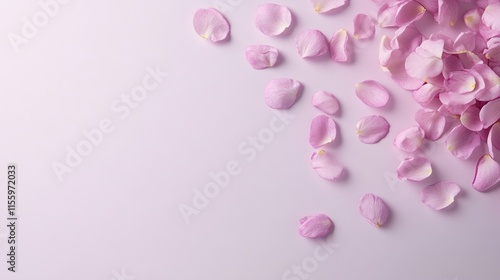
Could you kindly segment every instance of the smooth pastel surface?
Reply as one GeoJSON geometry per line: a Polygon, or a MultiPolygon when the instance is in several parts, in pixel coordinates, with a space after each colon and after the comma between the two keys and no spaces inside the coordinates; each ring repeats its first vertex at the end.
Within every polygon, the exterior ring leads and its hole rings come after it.
{"type": "Polygon", "coordinates": [[[356,59],[350,64],[337,63],[325,57],[316,61],[303,60],[297,54],[293,38],[300,30],[314,28],[322,31],[328,38],[343,27],[352,33],[352,18],[360,12],[375,17],[378,5],[369,1],[352,1],[341,13],[315,13],[309,1],[273,1],[289,7],[298,20],[288,36],[268,37],[254,27],[253,17],[257,7],[267,1],[98,1],[68,1],[50,21],[15,52],[7,37],[10,32],[21,34],[24,16],[31,20],[34,13],[42,10],[37,1],[2,1],[0,12],[0,81],[2,100],[0,107],[2,190],[0,194],[0,263],[0,279],[14,280],[39,279],[64,280],[125,280],[116,277],[125,274],[136,279],[233,279],[246,280],[300,277],[291,271],[296,265],[312,279],[402,279],[409,280],[496,279],[500,273],[497,263],[500,255],[499,187],[482,194],[471,187],[477,155],[463,162],[446,150],[444,136],[435,143],[425,143],[420,150],[431,160],[436,171],[427,181],[416,183],[398,181],[394,172],[404,156],[392,144],[398,132],[416,124],[413,116],[419,107],[410,93],[400,89],[386,72],[381,71],[377,56],[381,35],[393,35],[394,30],[378,29],[373,40],[353,41],[356,59]],[[334,93],[342,107],[341,114],[334,118],[339,128],[338,145],[332,148],[332,156],[347,169],[345,180],[333,182],[320,178],[311,167],[310,158],[314,150],[308,143],[309,121],[320,112],[309,101],[319,89],[334,93]],[[15,274],[6,271],[6,165],[16,161],[19,169],[19,271],[15,274]],[[192,17],[197,9],[216,6],[231,24],[231,40],[211,45],[193,32],[192,17]],[[55,161],[65,164],[68,146],[74,150],[86,137],[82,131],[93,131],[107,118],[115,129],[103,135],[102,142],[59,181],[50,166],[55,161]],[[303,95],[289,110],[274,110],[265,105],[262,92],[268,81],[281,77],[295,78],[304,85],[303,95]],[[440,212],[433,211],[420,201],[420,189],[440,180],[452,180],[461,186],[464,196],[457,199],[457,206],[440,212]],[[363,106],[352,91],[357,82],[369,79],[380,81],[392,94],[394,106],[379,110],[363,106]],[[371,226],[359,215],[357,207],[360,197],[367,193],[378,194],[391,208],[392,218],[380,230],[371,226]],[[375,145],[361,144],[353,130],[358,119],[373,114],[382,114],[392,126],[387,138],[375,145]],[[303,239],[297,232],[299,218],[315,213],[325,213],[335,222],[335,230],[325,242],[303,239]],[[256,43],[277,47],[284,58],[274,68],[258,71],[251,68],[245,58],[245,48],[256,43]],[[181,203],[193,207],[194,198],[201,209],[186,222],[178,209],[181,203]],[[225,179],[223,172],[234,174],[216,196],[212,193],[214,178],[225,179]],[[134,86],[142,86],[145,76],[147,85],[154,85],[145,98],[138,91],[131,95],[134,86]],[[316,253],[323,258],[312,273],[304,270],[316,253]],[[170,74],[157,77],[158,83],[149,73],[158,71],[170,74]],[[200,199],[205,189],[213,198],[200,199]]]}

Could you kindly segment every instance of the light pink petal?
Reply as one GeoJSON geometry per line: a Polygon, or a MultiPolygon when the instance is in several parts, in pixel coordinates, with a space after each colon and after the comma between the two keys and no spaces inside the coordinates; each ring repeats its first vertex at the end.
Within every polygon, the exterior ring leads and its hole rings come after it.
{"type": "Polygon", "coordinates": [[[353,55],[353,46],[350,37],[345,29],[341,29],[335,33],[329,42],[330,52],[330,56],[333,61],[340,62],[348,62],[352,61],[353,55]]]}
{"type": "Polygon", "coordinates": [[[425,135],[425,138],[433,141],[439,139],[443,133],[446,123],[445,117],[441,115],[438,111],[427,109],[421,109],[416,112],[415,116],[415,120],[424,131],[425,135]]]}
{"type": "Polygon", "coordinates": [[[500,180],[500,164],[496,161],[489,155],[485,154],[478,160],[476,164],[475,175],[472,184],[473,188],[478,191],[482,192],[486,191],[496,185],[500,180]]]}
{"type": "Polygon", "coordinates": [[[311,0],[315,12],[319,13],[323,13],[342,7],[346,4],[347,0],[311,0]]]}
{"type": "Polygon", "coordinates": [[[488,150],[491,156],[494,158],[496,157],[497,153],[500,149],[500,123],[496,122],[491,128],[488,134],[487,141],[488,150]]]}
{"type": "Polygon", "coordinates": [[[357,14],[354,18],[353,20],[354,24],[354,38],[357,39],[370,39],[374,37],[375,31],[375,24],[372,18],[365,14],[357,14]]]}
{"type": "Polygon", "coordinates": [[[329,154],[324,150],[320,150],[313,153],[311,157],[311,164],[316,173],[322,178],[331,181],[337,181],[342,175],[344,168],[337,163],[330,154],[329,154]]]}
{"type": "Polygon", "coordinates": [[[416,1],[410,0],[409,0],[402,3],[396,13],[395,21],[398,26],[404,26],[412,23],[419,20],[424,14],[426,10],[423,6],[416,1]]]}
{"type": "Polygon", "coordinates": [[[460,117],[460,120],[463,126],[467,128],[472,131],[480,131],[484,128],[479,116],[480,111],[478,107],[474,105],[471,105],[464,111],[460,117]]]}
{"type": "Polygon", "coordinates": [[[440,40],[434,41],[428,40],[422,42],[420,46],[416,48],[415,52],[411,53],[408,57],[405,62],[405,68],[409,76],[426,80],[442,73],[443,67],[443,62],[441,58],[444,46],[444,41],[440,40]]]}
{"type": "Polygon", "coordinates": [[[410,53],[416,50],[416,48],[422,44],[422,35],[419,30],[414,27],[410,25],[411,26],[405,26],[400,28],[395,31],[395,37],[391,40],[391,44],[392,48],[400,50],[402,54],[406,57],[410,53]]]}
{"type": "Polygon", "coordinates": [[[444,85],[446,90],[456,93],[460,93],[473,92],[476,87],[476,81],[474,76],[468,71],[463,70],[459,71],[451,72],[448,77],[445,81],[444,85]]]}
{"type": "Polygon", "coordinates": [[[416,2],[418,2],[424,6],[426,10],[433,14],[437,13],[438,11],[438,1],[436,0],[419,0],[416,2]]]}
{"type": "Polygon", "coordinates": [[[484,128],[488,128],[496,122],[497,122],[500,117],[500,99],[496,99],[494,100],[489,102],[481,108],[479,118],[480,116],[480,119],[483,124],[484,128]]]}
{"type": "Polygon", "coordinates": [[[387,67],[389,61],[392,55],[393,51],[393,50],[390,43],[391,40],[385,35],[383,35],[379,46],[379,61],[381,66],[383,67],[387,67]]]}
{"type": "Polygon", "coordinates": [[[488,65],[484,64],[475,64],[472,69],[478,72],[484,80],[485,84],[485,88],[481,91],[476,94],[476,99],[483,101],[488,101],[493,100],[500,97],[500,78],[488,65]]]}
{"type": "Polygon", "coordinates": [[[440,93],[443,89],[439,87],[432,84],[424,84],[420,89],[413,91],[412,94],[413,97],[416,102],[422,105],[425,105],[431,102],[436,96],[436,95],[440,93]]]}
{"type": "Polygon", "coordinates": [[[313,119],[310,126],[310,130],[309,141],[312,147],[317,148],[321,147],[332,142],[336,139],[337,132],[336,129],[336,125],[334,121],[330,117],[323,115],[319,115],[313,119]]]}
{"type": "Polygon", "coordinates": [[[454,42],[453,46],[453,50],[456,52],[461,52],[474,51],[474,50],[476,46],[476,33],[474,32],[468,31],[466,32],[461,32],[457,37],[454,42]]]}
{"type": "Polygon", "coordinates": [[[415,78],[408,75],[405,69],[405,61],[406,57],[402,55],[398,49],[397,51],[392,52],[391,56],[387,64],[387,69],[390,73],[392,78],[398,85],[404,89],[409,90],[416,90],[420,88],[424,84],[424,80],[419,78],[415,78]]]}
{"type": "Polygon", "coordinates": [[[326,38],[320,31],[316,30],[304,30],[296,36],[295,41],[298,53],[303,58],[313,57],[317,57],[325,54],[329,51],[329,46],[326,38]]]}
{"type": "Polygon", "coordinates": [[[402,161],[398,167],[396,172],[399,179],[403,180],[414,181],[421,181],[429,177],[432,173],[432,167],[430,162],[428,159],[421,157],[414,157],[412,158],[408,158],[402,161]]]}
{"type": "Polygon", "coordinates": [[[453,203],[455,198],[460,191],[460,187],[456,183],[448,181],[443,181],[428,186],[423,189],[421,193],[421,201],[425,204],[431,208],[435,210],[440,210],[447,207],[453,203]]]}
{"type": "Polygon", "coordinates": [[[497,44],[497,45],[490,47],[484,51],[485,58],[491,63],[499,63],[500,61],[500,44],[497,44]]]}
{"type": "Polygon", "coordinates": [[[266,35],[272,36],[276,36],[282,34],[291,24],[292,20],[292,16],[290,11],[287,7],[275,4],[269,3],[270,4],[265,4],[258,7],[255,15],[254,20],[256,26],[260,31],[266,35]]]}
{"type": "Polygon", "coordinates": [[[416,126],[407,129],[399,133],[394,140],[393,144],[402,151],[410,153],[415,152],[421,145],[425,136],[423,131],[420,127],[416,126]]]}
{"type": "Polygon", "coordinates": [[[475,8],[471,10],[464,14],[464,21],[466,25],[470,30],[474,31],[478,31],[479,27],[482,22],[481,17],[482,16],[482,12],[477,8],[475,8]]]}
{"type": "Polygon", "coordinates": [[[273,47],[265,45],[256,45],[246,48],[246,58],[250,65],[255,69],[263,69],[273,67],[277,61],[279,54],[278,50],[273,47]]]}
{"type": "Polygon", "coordinates": [[[285,109],[289,108],[296,102],[301,85],[298,81],[291,79],[283,78],[279,78],[270,81],[267,85],[265,89],[264,95],[265,103],[270,107],[276,109],[285,109]]]}
{"type": "Polygon", "coordinates": [[[493,4],[489,4],[485,9],[482,15],[482,21],[485,25],[487,27],[493,30],[500,30],[500,17],[499,19],[500,11],[500,3],[495,3],[493,4]]]}
{"type": "Polygon", "coordinates": [[[464,70],[464,66],[462,62],[458,56],[454,55],[450,55],[443,59],[443,74],[444,78],[448,78],[450,73],[457,71],[459,71],[464,70]]]}
{"type": "Polygon", "coordinates": [[[396,16],[397,12],[399,9],[399,5],[389,5],[389,3],[384,3],[379,9],[377,13],[377,21],[379,26],[384,28],[389,27],[394,27],[398,26],[396,23],[396,16]]]}
{"type": "Polygon", "coordinates": [[[372,144],[377,143],[387,136],[388,132],[389,132],[390,126],[386,119],[381,116],[375,115],[365,117],[358,121],[356,125],[356,133],[360,141],[367,144],[372,144]]]}
{"type": "Polygon", "coordinates": [[[369,106],[376,108],[384,106],[388,103],[390,97],[387,91],[381,84],[376,81],[372,80],[367,80],[360,83],[356,84],[355,91],[356,96],[364,103],[369,106]]]}
{"type": "Polygon", "coordinates": [[[449,151],[456,157],[464,160],[469,158],[474,150],[480,145],[481,141],[479,134],[476,132],[471,131],[462,125],[458,125],[451,130],[446,139],[445,143],[449,151]]]}
{"type": "Polygon", "coordinates": [[[300,224],[299,230],[299,234],[304,237],[311,238],[322,238],[326,237],[332,233],[334,228],[334,224],[328,216],[324,214],[317,214],[319,215],[307,216],[304,217],[299,220],[300,224]]]}
{"type": "Polygon", "coordinates": [[[326,114],[333,116],[334,115],[339,111],[340,107],[340,105],[338,99],[332,94],[325,91],[321,91],[314,93],[312,99],[312,105],[322,111],[326,114]]]}
{"type": "Polygon", "coordinates": [[[387,220],[389,216],[390,212],[389,208],[383,200],[379,197],[373,194],[366,194],[362,196],[359,205],[359,213],[372,225],[376,227],[382,226],[387,220]]]}
{"type": "Polygon", "coordinates": [[[435,16],[436,21],[441,25],[446,25],[453,26],[457,23],[459,11],[459,5],[457,1],[458,0],[438,0],[438,12],[435,16]]]}
{"type": "Polygon", "coordinates": [[[212,8],[206,9],[200,9],[196,11],[193,20],[193,25],[196,32],[199,36],[212,42],[217,42],[223,40],[228,36],[230,29],[229,24],[222,14],[219,13],[216,9],[212,8]]]}

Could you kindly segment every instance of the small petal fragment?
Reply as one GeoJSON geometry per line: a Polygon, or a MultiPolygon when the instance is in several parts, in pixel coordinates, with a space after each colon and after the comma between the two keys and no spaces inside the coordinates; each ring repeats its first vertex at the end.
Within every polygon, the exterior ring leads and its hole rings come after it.
{"type": "Polygon", "coordinates": [[[420,127],[416,126],[407,129],[403,131],[397,135],[394,141],[395,146],[402,151],[410,153],[415,152],[421,145],[423,141],[424,137],[424,131],[420,127]]]}
{"type": "Polygon", "coordinates": [[[387,220],[390,212],[389,208],[383,200],[379,197],[373,194],[366,194],[360,199],[359,210],[360,214],[371,224],[376,227],[382,226],[387,220]]]}
{"type": "Polygon", "coordinates": [[[290,11],[287,7],[275,4],[266,4],[259,6],[255,15],[254,20],[256,26],[260,31],[266,35],[272,36],[276,36],[282,34],[291,24],[292,20],[292,16],[290,11]]]}
{"type": "Polygon", "coordinates": [[[417,111],[415,116],[415,120],[424,131],[425,133],[425,138],[433,141],[439,139],[443,133],[446,123],[445,117],[441,115],[438,111],[427,109],[421,109],[417,111]]]}
{"type": "Polygon", "coordinates": [[[325,54],[328,52],[329,48],[327,40],[324,35],[320,31],[316,30],[304,30],[296,36],[295,42],[299,55],[303,58],[313,57],[317,57],[325,54]]]}
{"type": "Polygon", "coordinates": [[[331,181],[336,181],[342,176],[344,168],[337,163],[325,150],[320,150],[313,153],[311,157],[311,163],[313,168],[318,175],[322,178],[331,181]]]}
{"type": "Polygon", "coordinates": [[[431,208],[435,210],[440,210],[447,207],[453,203],[456,196],[460,191],[460,187],[456,183],[448,181],[443,181],[428,186],[423,189],[421,193],[421,201],[425,204],[431,208]]]}
{"type": "Polygon", "coordinates": [[[264,45],[255,45],[247,48],[246,51],[246,58],[250,65],[255,69],[263,69],[273,67],[277,61],[279,55],[279,51],[275,48],[270,46],[264,45]]]}
{"type": "Polygon", "coordinates": [[[351,62],[353,58],[353,46],[350,37],[345,29],[341,29],[335,33],[329,42],[330,50],[330,56],[333,61],[340,62],[351,62]]]}
{"type": "Polygon", "coordinates": [[[375,24],[372,18],[365,14],[358,14],[354,17],[353,21],[354,25],[354,38],[357,39],[370,39],[374,37],[375,31],[375,24]]]}
{"type": "Polygon", "coordinates": [[[331,234],[334,228],[334,224],[328,216],[324,214],[317,214],[319,215],[307,216],[304,217],[299,220],[300,224],[299,230],[299,234],[304,237],[311,238],[323,238],[331,234]]]}
{"type": "Polygon", "coordinates": [[[196,11],[193,20],[193,25],[195,30],[197,34],[203,38],[215,43],[216,42],[223,40],[228,36],[230,29],[229,24],[222,14],[220,14],[217,10],[213,8],[207,9],[200,9],[196,11]]]}
{"type": "Polygon", "coordinates": [[[323,13],[342,7],[346,4],[347,0],[311,0],[312,3],[314,8],[315,12],[319,13],[323,13]]]}
{"type": "Polygon", "coordinates": [[[429,177],[432,173],[432,168],[431,164],[429,160],[423,157],[414,157],[412,158],[407,158],[401,162],[397,169],[397,174],[398,178],[402,180],[415,181],[421,181],[429,177]]]}
{"type": "Polygon", "coordinates": [[[487,145],[490,155],[494,158],[496,158],[497,154],[497,153],[500,149],[500,123],[496,122],[491,128],[488,134],[487,141],[487,145]]]}
{"type": "Polygon", "coordinates": [[[477,132],[471,131],[462,125],[458,125],[450,131],[445,142],[448,150],[456,157],[462,159],[468,159],[476,148],[481,144],[481,140],[479,135],[477,132]]]}
{"type": "Polygon", "coordinates": [[[489,154],[485,154],[480,158],[476,164],[475,175],[472,184],[473,188],[478,191],[483,192],[488,190],[497,184],[500,180],[500,164],[492,158],[489,154]]]}
{"type": "Polygon", "coordinates": [[[366,80],[356,85],[355,90],[356,95],[362,102],[371,107],[377,108],[385,106],[389,100],[389,94],[385,88],[381,84],[376,81],[372,80],[366,80]]]}
{"type": "Polygon", "coordinates": [[[298,81],[291,79],[283,78],[279,78],[270,81],[265,89],[264,95],[265,103],[270,107],[276,109],[285,109],[289,108],[296,102],[301,85],[298,81]]]}
{"type": "Polygon", "coordinates": [[[336,125],[334,121],[329,117],[324,115],[321,115],[314,118],[311,123],[310,127],[310,131],[309,142],[313,148],[318,148],[323,146],[332,142],[336,139],[337,132],[336,129],[336,125]]]}
{"type": "Polygon", "coordinates": [[[356,133],[361,142],[368,144],[372,144],[377,143],[387,136],[390,126],[386,119],[381,116],[373,115],[363,118],[357,122],[356,129],[356,133]]]}
{"type": "Polygon", "coordinates": [[[313,94],[312,101],[312,105],[322,111],[326,114],[333,116],[334,115],[339,111],[340,107],[340,105],[338,99],[332,94],[325,91],[320,91],[313,94]]]}

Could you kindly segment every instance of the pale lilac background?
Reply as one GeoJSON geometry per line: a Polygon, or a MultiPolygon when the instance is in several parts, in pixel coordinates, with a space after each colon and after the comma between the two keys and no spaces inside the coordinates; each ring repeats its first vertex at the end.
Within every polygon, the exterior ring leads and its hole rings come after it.
{"type": "Polygon", "coordinates": [[[274,38],[264,36],[253,27],[252,16],[257,6],[265,1],[219,0],[232,8],[224,13],[232,25],[231,42],[218,45],[208,44],[194,33],[191,23],[195,9],[214,5],[212,0],[180,1],[94,1],[71,0],[16,54],[6,37],[9,32],[20,33],[23,17],[31,18],[40,8],[37,1],[2,1],[0,5],[0,131],[0,176],[5,176],[8,162],[17,162],[19,170],[19,191],[18,274],[7,273],[5,261],[5,183],[0,192],[0,278],[10,280],[51,279],[55,280],[254,279],[280,279],[287,270],[313,256],[318,244],[297,235],[298,219],[305,214],[326,213],[333,219],[337,228],[329,241],[336,249],[311,273],[308,279],[384,279],[433,280],[498,279],[500,250],[499,190],[483,194],[470,189],[474,162],[460,162],[447,152],[442,142],[424,149],[435,167],[434,174],[430,179],[418,184],[394,181],[394,169],[404,156],[391,146],[397,132],[412,125],[416,106],[407,92],[401,91],[377,65],[377,52],[380,35],[392,32],[378,29],[375,40],[356,43],[356,62],[351,65],[335,64],[327,59],[303,60],[296,54],[293,37],[302,29],[317,28],[329,37],[340,28],[352,29],[352,17],[361,11],[375,17],[377,7],[372,1],[354,1],[343,12],[324,15],[314,14],[309,1],[274,1],[291,7],[296,24],[290,36],[274,38]],[[342,115],[336,119],[340,129],[340,140],[335,149],[338,158],[348,169],[347,180],[337,183],[325,182],[310,169],[309,157],[313,151],[307,142],[309,121],[319,112],[310,105],[311,94],[322,89],[336,93],[342,105],[342,115]],[[277,77],[297,78],[305,86],[302,97],[289,113],[296,117],[250,163],[236,150],[239,144],[268,126],[275,113],[263,104],[263,89],[267,81],[277,77]],[[60,184],[51,168],[51,162],[64,160],[66,145],[74,146],[83,139],[81,130],[95,128],[103,118],[111,118],[117,128],[60,184]],[[210,181],[209,172],[221,170],[231,159],[241,163],[242,172],[187,225],[177,209],[181,203],[190,203],[195,189],[210,181]],[[142,81],[147,67],[155,64],[171,75],[123,121],[110,110],[110,104],[142,81]],[[420,202],[420,187],[440,180],[454,180],[461,185],[463,191],[452,210],[434,212],[420,202]],[[374,229],[358,215],[357,206],[360,196],[370,191],[384,198],[394,213],[386,228],[374,229]],[[362,145],[354,135],[355,122],[361,117],[370,114],[383,114],[392,125],[390,135],[377,145],[362,145]],[[365,79],[377,79],[390,90],[393,103],[386,109],[370,109],[353,96],[353,84],[365,79]],[[252,44],[271,44],[280,49],[284,59],[276,69],[253,71],[244,59],[244,48],[252,44]]]}

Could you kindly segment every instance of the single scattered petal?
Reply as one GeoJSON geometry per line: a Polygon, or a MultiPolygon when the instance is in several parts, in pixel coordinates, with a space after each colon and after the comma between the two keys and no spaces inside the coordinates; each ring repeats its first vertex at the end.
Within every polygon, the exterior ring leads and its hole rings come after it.
{"type": "Polygon", "coordinates": [[[367,144],[372,144],[377,143],[387,136],[388,132],[389,132],[390,126],[386,119],[381,116],[375,115],[365,117],[358,121],[356,127],[356,133],[360,141],[367,144]]]}
{"type": "Polygon", "coordinates": [[[320,150],[313,153],[311,157],[311,163],[313,168],[318,175],[322,178],[331,181],[336,181],[342,176],[344,168],[337,163],[325,150],[320,150]]]}
{"type": "Polygon", "coordinates": [[[389,208],[383,200],[379,197],[373,194],[366,194],[362,196],[359,205],[359,211],[362,216],[371,224],[376,227],[382,226],[387,220],[390,212],[389,208]]]}
{"type": "Polygon", "coordinates": [[[455,198],[460,191],[460,187],[456,183],[448,181],[443,181],[428,186],[423,189],[421,193],[421,201],[425,204],[431,208],[435,210],[440,210],[447,207],[453,203],[455,198]]]}
{"type": "Polygon", "coordinates": [[[277,61],[279,55],[279,51],[275,48],[270,46],[264,45],[255,45],[247,48],[246,51],[246,58],[250,65],[255,69],[263,69],[273,67],[277,61]]]}
{"type": "Polygon", "coordinates": [[[372,18],[365,14],[357,14],[354,18],[353,20],[354,24],[354,38],[357,39],[370,39],[374,37],[375,31],[375,24],[372,18]]]}
{"type": "Polygon", "coordinates": [[[310,130],[309,141],[312,147],[317,148],[321,147],[332,142],[336,139],[337,132],[336,129],[336,125],[334,121],[330,117],[323,115],[319,115],[313,119],[310,126],[310,130]]]}
{"type": "Polygon", "coordinates": [[[481,108],[479,116],[484,128],[488,128],[489,127],[499,120],[500,116],[500,99],[496,99],[494,100],[489,102],[481,108]]]}
{"type": "Polygon", "coordinates": [[[396,13],[395,19],[395,23],[399,26],[403,26],[408,25],[414,22],[419,20],[425,14],[426,10],[421,4],[416,1],[411,0],[407,0],[400,5],[396,13]]]}
{"type": "Polygon", "coordinates": [[[389,94],[385,88],[381,84],[376,81],[372,80],[367,80],[360,83],[356,84],[355,91],[356,96],[364,103],[369,106],[376,108],[385,106],[389,100],[389,94]]]}
{"type": "Polygon", "coordinates": [[[285,109],[289,108],[296,102],[301,85],[298,81],[292,79],[284,78],[279,78],[270,81],[267,85],[265,89],[264,97],[266,105],[272,108],[277,109],[285,109]]]}
{"type": "Polygon", "coordinates": [[[304,217],[299,220],[300,224],[299,230],[299,234],[304,237],[311,238],[323,238],[329,235],[333,232],[334,226],[333,222],[331,220],[327,215],[323,214],[317,214],[319,215],[307,216],[304,217]]]}
{"type": "Polygon", "coordinates": [[[491,128],[488,134],[487,140],[487,144],[488,150],[491,156],[494,158],[496,157],[497,153],[500,149],[500,123],[496,122],[491,128]]]}
{"type": "Polygon", "coordinates": [[[496,185],[500,180],[500,164],[492,158],[489,154],[485,154],[478,160],[476,164],[475,175],[472,184],[473,188],[478,191],[482,192],[486,191],[496,185]]]}
{"type": "Polygon", "coordinates": [[[328,52],[329,48],[327,40],[324,35],[320,31],[316,30],[304,30],[296,36],[295,41],[298,53],[303,58],[313,57],[317,57],[325,54],[328,52]]]}
{"type": "Polygon", "coordinates": [[[454,26],[457,22],[458,17],[459,13],[458,9],[459,7],[457,0],[438,0],[438,12],[435,16],[435,18],[438,23],[438,24],[443,25],[447,24],[450,26],[454,26]]]}
{"type": "Polygon", "coordinates": [[[330,56],[333,61],[340,62],[351,62],[353,57],[353,46],[350,37],[345,29],[341,29],[335,33],[329,42],[330,50],[330,56]]]}
{"type": "Polygon", "coordinates": [[[312,3],[314,8],[315,12],[319,13],[323,13],[342,7],[346,4],[347,0],[311,0],[312,3]]]}
{"type": "Polygon", "coordinates": [[[480,131],[484,128],[479,116],[480,112],[479,108],[475,105],[471,105],[461,114],[460,119],[462,125],[472,131],[480,131]]]}
{"type": "Polygon", "coordinates": [[[419,126],[424,130],[425,134],[425,138],[433,141],[439,139],[443,133],[446,123],[445,117],[441,115],[438,111],[436,111],[429,109],[421,109],[416,112],[415,119],[419,126]]]}
{"type": "Polygon", "coordinates": [[[269,3],[270,4],[265,4],[258,7],[255,15],[254,20],[256,26],[260,31],[266,35],[272,36],[276,36],[282,34],[291,24],[292,20],[292,16],[290,11],[287,7],[275,4],[269,3]]]}
{"type": "Polygon", "coordinates": [[[325,91],[319,91],[315,93],[314,92],[312,99],[312,105],[322,111],[326,114],[333,116],[334,115],[339,111],[340,107],[340,105],[338,99],[332,94],[325,91]]]}
{"type": "Polygon", "coordinates": [[[394,141],[394,145],[399,149],[405,152],[411,153],[416,151],[421,145],[425,136],[423,131],[420,127],[416,126],[407,129],[403,131],[397,135],[394,141]]]}
{"type": "Polygon", "coordinates": [[[421,181],[429,177],[432,173],[432,168],[431,164],[429,160],[423,157],[414,157],[412,158],[407,158],[401,162],[397,169],[397,174],[398,178],[402,180],[417,181],[421,181]]]}
{"type": "Polygon", "coordinates": [[[481,140],[479,135],[477,132],[471,131],[462,125],[458,125],[451,130],[447,137],[445,143],[449,151],[456,157],[464,160],[469,158],[474,150],[481,144],[481,140]]]}
{"type": "Polygon", "coordinates": [[[230,29],[229,24],[222,14],[212,7],[207,9],[200,9],[196,11],[193,20],[193,25],[196,32],[199,36],[212,42],[217,42],[223,40],[228,36],[230,29]]]}
{"type": "Polygon", "coordinates": [[[413,52],[408,56],[405,62],[405,68],[409,76],[426,80],[442,73],[443,67],[443,62],[441,58],[443,52],[444,44],[443,40],[432,41],[430,40],[426,40],[413,52]]]}

